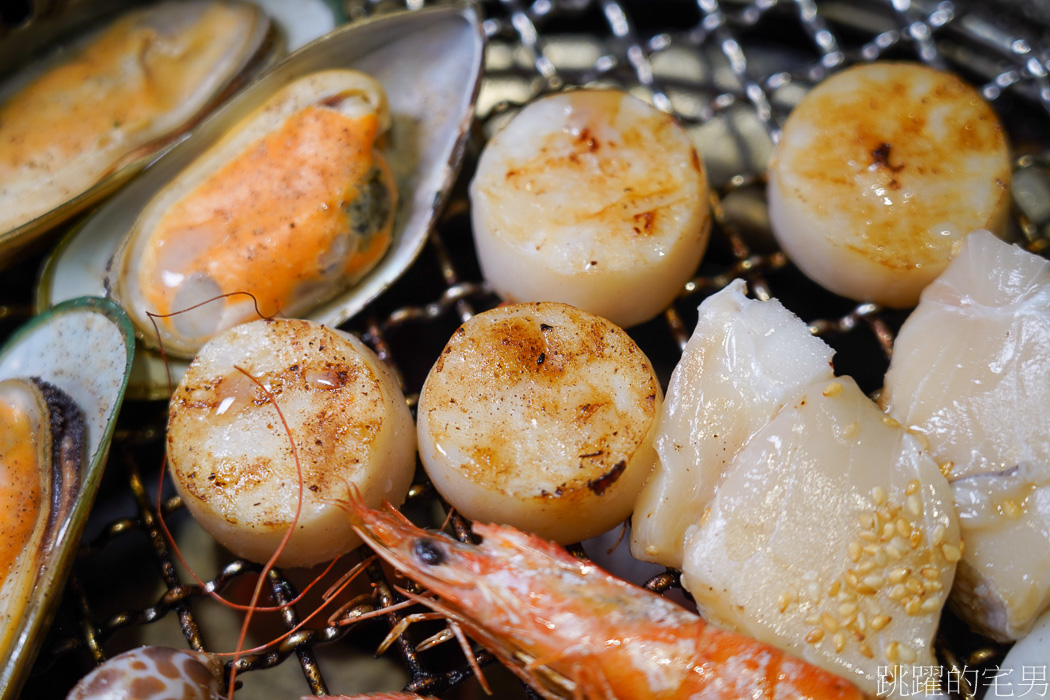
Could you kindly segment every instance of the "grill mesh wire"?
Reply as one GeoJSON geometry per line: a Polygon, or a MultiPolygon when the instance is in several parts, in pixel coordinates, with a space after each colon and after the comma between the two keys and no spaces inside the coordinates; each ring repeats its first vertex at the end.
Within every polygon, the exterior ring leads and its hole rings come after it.
{"type": "MultiPolygon", "coordinates": [[[[903,314],[868,304],[858,305],[826,293],[796,272],[769,236],[762,191],[763,166],[784,118],[806,88],[841,66],[882,58],[904,58],[954,70],[977,85],[1003,116],[1018,152],[1017,180],[1030,185],[1016,194],[1015,221],[1030,250],[1044,252],[1047,246],[1047,116],[1050,111],[1047,48],[948,2],[832,2],[759,0],[751,3],[696,1],[541,0],[531,3],[503,0],[482,4],[489,44],[477,119],[460,180],[423,256],[396,285],[349,325],[397,371],[413,406],[425,375],[447,338],[462,321],[498,302],[483,283],[472,250],[465,188],[480,146],[519,106],[544,93],[579,85],[619,85],[676,115],[696,139],[714,185],[712,245],[697,275],[663,316],[629,331],[651,358],[664,385],[694,325],[697,303],[735,278],[744,277],[755,297],[777,296],[837,350],[836,370],[854,375],[865,390],[877,391],[903,314]]],[[[164,407],[131,403],[124,411],[99,503],[59,613],[27,691],[31,696],[67,687],[94,664],[130,647],[138,627],[174,617],[191,648],[216,652],[201,630],[201,609],[208,590],[231,591],[251,585],[259,565],[235,560],[199,574],[213,576],[203,588],[181,572],[158,520],[155,483],[163,449],[164,407]],[[138,606],[103,600],[104,568],[132,589],[155,590],[159,579],[164,593],[138,606]]],[[[326,683],[318,652],[331,641],[372,648],[404,611],[377,621],[331,626],[318,619],[265,653],[239,659],[238,673],[259,673],[278,664],[299,662],[311,693],[340,692],[326,683]]],[[[459,653],[415,652],[414,645],[425,636],[413,628],[398,638],[391,653],[407,671],[411,691],[459,697],[471,672],[459,653]]],[[[942,663],[972,666],[996,661],[1004,650],[973,637],[949,616],[943,625],[937,648],[942,663]]],[[[344,620],[388,605],[398,599],[386,572],[373,562],[366,571],[376,593],[350,601],[344,620]]],[[[439,501],[421,474],[405,508],[426,520],[439,501]]],[[[405,2],[358,0],[344,4],[350,19],[406,8],[405,2]]],[[[299,581],[272,570],[267,582],[277,603],[294,599],[299,581]]],[[[187,519],[179,501],[166,486],[161,509],[176,530],[187,519]]],[[[290,630],[313,608],[302,602],[279,613],[277,626],[290,630]]],[[[660,592],[678,588],[676,571],[653,575],[647,586],[660,592]]],[[[469,524],[456,518],[451,525],[460,537],[468,537],[469,524]]],[[[961,697],[974,697],[974,690],[964,685],[961,697]]],[[[17,305],[1,309],[17,316],[17,305]]],[[[492,658],[479,651],[483,665],[492,658]]]]}

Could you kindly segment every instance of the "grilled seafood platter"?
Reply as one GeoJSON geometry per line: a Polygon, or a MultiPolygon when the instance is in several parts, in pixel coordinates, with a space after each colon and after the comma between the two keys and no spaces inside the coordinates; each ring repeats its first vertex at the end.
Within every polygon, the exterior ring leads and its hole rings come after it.
{"type": "MultiPolygon", "coordinates": [[[[139,338],[176,356],[191,357],[213,333],[233,324],[280,312],[334,325],[349,318],[390,284],[417,256],[458,166],[477,91],[483,41],[473,9],[439,8],[357,23],[338,30],[296,52],[234,98],[90,218],[62,244],[46,266],[36,300],[41,307],[81,294],[112,294],[129,310],[139,338]],[[149,315],[179,312],[221,295],[230,295],[189,312],[158,320],[159,339],[149,315]]],[[[169,390],[160,355],[145,355],[131,387],[135,396],[162,396],[169,390]]]]}
{"type": "Polygon", "coordinates": [[[99,298],[68,301],[34,319],[15,336],[0,354],[0,513],[4,535],[0,556],[0,685],[3,697],[15,697],[46,629],[98,485],[118,409],[123,396],[134,348],[129,321],[116,304],[99,298]]]}
{"type": "Polygon", "coordinates": [[[199,0],[188,2],[168,2],[130,11],[47,55],[9,78],[0,88],[0,264],[37,236],[114,191],[202,117],[205,112],[272,57],[279,46],[270,20],[257,6],[238,2],[199,0]]]}

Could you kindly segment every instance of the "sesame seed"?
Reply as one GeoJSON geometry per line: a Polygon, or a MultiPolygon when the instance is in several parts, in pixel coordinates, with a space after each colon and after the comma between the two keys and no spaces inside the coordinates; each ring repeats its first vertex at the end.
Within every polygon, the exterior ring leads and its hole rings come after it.
{"type": "Polygon", "coordinates": [[[939,579],[940,573],[936,568],[931,565],[927,565],[922,567],[920,571],[920,575],[925,579],[934,580],[939,579]]]}
{"type": "Polygon", "coordinates": [[[874,616],[871,620],[871,625],[874,630],[879,631],[886,627],[892,619],[890,616],[881,614],[874,616]]]}
{"type": "Polygon", "coordinates": [[[881,575],[873,574],[865,577],[862,582],[865,585],[870,587],[874,589],[878,589],[884,584],[884,579],[881,575]]]}
{"type": "Polygon", "coordinates": [[[838,630],[839,626],[838,621],[828,613],[824,612],[820,617],[821,625],[829,632],[834,632],[838,630]]]}
{"type": "Polygon", "coordinates": [[[874,658],[874,654],[870,646],[866,643],[862,643],[859,648],[860,653],[867,658],[871,659],[874,658]]]}
{"type": "Polygon", "coordinates": [[[817,627],[810,630],[806,637],[806,641],[811,644],[815,644],[819,642],[824,638],[825,634],[825,629],[817,627]]]}
{"type": "Polygon", "coordinates": [[[916,494],[911,494],[907,499],[908,508],[912,515],[917,517],[921,515],[923,511],[923,506],[921,498],[916,494]]]}
{"type": "Polygon", "coordinates": [[[884,548],[889,558],[898,561],[902,559],[903,553],[894,543],[890,543],[884,548]]]}
{"type": "Polygon", "coordinates": [[[894,600],[898,600],[902,598],[907,594],[907,590],[903,584],[896,584],[890,588],[887,594],[889,598],[894,600]]]}
{"type": "Polygon", "coordinates": [[[941,604],[939,597],[930,597],[923,600],[921,606],[922,612],[931,613],[937,612],[940,608],[941,604]]]}
{"type": "Polygon", "coordinates": [[[845,437],[852,437],[858,432],[859,428],[859,424],[855,421],[848,424],[843,430],[842,435],[845,437]]]}
{"type": "Polygon", "coordinates": [[[906,645],[899,645],[898,651],[900,659],[903,663],[910,664],[917,660],[917,656],[916,652],[906,645]]]}
{"type": "Polygon", "coordinates": [[[917,578],[912,577],[905,582],[905,586],[909,593],[916,594],[916,595],[922,593],[924,589],[923,589],[921,581],[917,578]]]}
{"type": "Polygon", "coordinates": [[[939,592],[943,590],[943,584],[936,580],[927,580],[923,582],[924,590],[929,593],[934,593],[939,592]]]}
{"type": "Polygon", "coordinates": [[[885,646],[884,653],[887,659],[892,662],[896,662],[899,658],[899,646],[898,642],[894,641],[885,646]]]}
{"type": "Polygon", "coordinates": [[[820,593],[819,585],[815,582],[811,582],[807,584],[807,592],[810,599],[814,602],[819,602],[821,598],[820,593]]]}
{"type": "Polygon", "coordinates": [[[946,534],[946,527],[942,524],[938,524],[934,531],[932,536],[931,541],[934,546],[940,546],[943,542],[944,538],[946,534]]]}
{"type": "Polygon", "coordinates": [[[942,556],[950,563],[958,562],[961,558],[962,554],[960,547],[953,546],[949,543],[945,543],[941,547],[942,556]]]}
{"type": "MultiPolygon", "coordinates": [[[[866,629],[867,625],[867,618],[863,612],[859,612],[857,616],[856,625],[858,631],[862,631],[866,629]]],[[[863,640],[863,635],[860,635],[860,640],[863,640]]]]}
{"type": "Polygon", "coordinates": [[[916,596],[909,599],[905,605],[905,612],[910,616],[917,616],[922,610],[921,606],[922,604],[920,599],[916,596]]]}
{"type": "Polygon", "coordinates": [[[845,635],[840,632],[834,635],[833,640],[836,652],[841,653],[845,647],[846,641],[845,635]]]}
{"type": "Polygon", "coordinates": [[[871,495],[876,505],[881,505],[886,502],[887,494],[884,488],[880,486],[874,486],[871,491],[871,495]]]}
{"type": "Polygon", "coordinates": [[[952,471],[954,467],[954,463],[950,461],[938,465],[941,472],[944,477],[949,478],[952,471]]]}
{"type": "Polygon", "coordinates": [[[837,597],[841,590],[841,580],[836,580],[830,585],[828,593],[829,597],[837,597]]]}
{"type": "Polygon", "coordinates": [[[916,549],[921,544],[923,536],[923,532],[920,528],[916,528],[911,531],[908,539],[909,545],[912,549],[916,549]]]}
{"type": "Polygon", "coordinates": [[[875,533],[869,531],[865,531],[860,533],[859,537],[863,540],[870,542],[875,542],[879,539],[875,533]]]}
{"type": "Polygon", "coordinates": [[[911,571],[906,567],[899,567],[891,572],[889,576],[890,583],[897,584],[902,583],[907,577],[911,571]]]}
{"type": "Polygon", "coordinates": [[[856,570],[860,574],[866,574],[872,571],[875,567],[875,563],[872,561],[865,561],[858,566],[856,570]]]}
{"type": "Polygon", "coordinates": [[[851,602],[839,604],[838,610],[839,614],[844,617],[847,617],[857,612],[858,604],[851,602]]]}
{"type": "Polygon", "coordinates": [[[822,392],[825,397],[834,397],[838,395],[842,392],[843,388],[842,384],[836,381],[829,383],[822,392]]]}
{"type": "Polygon", "coordinates": [[[897,533],[902,537],[909,538],[912,531],[910,523],[903,518],[898,518],[895,523],[897,533]]]}
{"type": "Polygon", "coordinates": [[[862,527],[869,530],[873,529],[875,526],[875,518],[873,514],[869,513],[861,513],[859,516],[859,521],[862,527]]]}
{"type": "Polygon", "coordinates": [[[862,550],[862,546],[859,540],[853,540],[849,545],[848,550],[850,559],[855,562],[859,561],[861,554],[862,550]]]}
{"type": "Polygon", "coordinates": [[[881,567],[885,567],[887,565],[889,557],[884,548],[879,547],[875,553],[874,556],[876,564],[881,567]]]}
{"type": "Polygon", "coordinates": [[[814,613],[807,616],[804,620],[807,624],[811,625],[815,625],[819,624],[820,620],[820,616],[814,613]]]}
{"type": "Polygon", "coordinates": [[[893,428],[900,428],[900,423],[896,420],[889,416],[883,416],[882,421],[886,426],[893,428]]]}
{"type": "Polygon", "coordinates": [[[847,572],[846,577],[846,581],[849,586],[854,589],[858,588],[859,584],[859,578],[855,572],[851,570],[847,572]]]}
{"type": "Polygon", "coordinates": [[[780,612],[785,612],[792,602],[794,602],[796,596],[793,590],[786,590],[781,593],[778,599],[779,607],[780,612]]]}
{"type": "Polygon", "coordinates": [[[893,522],[887,522],[883,527],[881,535],[881,541],[887,541],[891,540],[896,532],[896,528],[893,522]]]}
{"type": "Polygon", "coordinates": [[[911,495],[916,493],[920,486],[920,482],[916,479],[912,479],[914,480],[909,481],[906,487],[905,491],[906,495],[911,495]]]}

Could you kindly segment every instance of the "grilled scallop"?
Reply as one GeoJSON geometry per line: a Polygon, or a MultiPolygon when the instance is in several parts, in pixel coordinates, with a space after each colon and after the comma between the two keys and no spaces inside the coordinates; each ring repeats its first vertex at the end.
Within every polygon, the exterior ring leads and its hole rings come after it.
{"type": "Polygon", "coordinates": [[[515,302],[560,301],[605,317],[624,327],[648,320],[666,308],[695,271],[707,245],[710,227],[706,177],[698,154],[685,131],[670,116],[629,95],[613,91],[577,91],[546,97],[527,106],[486,145],[470,188],[474,240],[484,276],[500,296],[515,302]]]}
{"type": "Polygon", "coordinates": [[[966,547],[952,601],[956,612],[982,631],[1000,640],[1017,639],[1028,631],[1039,614],[1050,607],[1050,437],[1045,420],[1050,410],[1050,262],[981,231],[970,234],[960,253],[943,274],[924,291],[921,302],[900,330],[881,400],[888,413],[926,437],[931,454],[948,468],[966,547]]]}
{"type": "Polygon", "coordinates": [[[474,316],[456,331],[428,375],[419,400],[417,423],[420,455],[427,472],[439,492],[462,514],[474,520],[508,524],[565,543],[580,541],[606,531],[627,518],[656,457],[651,443],[662,393],[648,359],[623,330],[602,318],[558,302],[508,305],[474,316]]]}
{"type": "Polygon", "coordinates": [[[681,563],[684,583],[707,618],[777,646],[852,681],[874,696],[884,675],[899,665],[934,665],[933,639],[960,554],[958,526],[947,481],[916,438],[882,413],[848,377],[832,377],[828,363],[830,351],[779,303],[747,301],[739,282],[703,302],[699,323],[670,384],[657,442],[660,460],[635,509],[632,553],[660,563],[681,563]],[[670,529],[674,539],[663,539],[662,529],[670,529]]]}
{"type": "Polygon", "coordinates": [[[287,548],[276,563],[283,566],[307,566],[333,558],[361,544],[338,502],[355,486],[368,503],[403,502],[415,469],[415,443],[411,415],[396,380],[368,348],[351,336],[305,320],[260,320],[233,328],[210,341],[193,362],[171,399],[168,434],[168,455],[177,488],[191,513],[218,541],[239,556],[262,562],[271,557],[294,520],[299,502],[301,467],[302,509],[287,548]],[[287,423],[287,430],[277,411],[278,407],[287,423]]]}
{"type": "Polygon", "coordinates": [[[915,305],[922,289],[944,269],[961,240],[977,227],[1003,234],[1009,209],[1010,162],[1005,135],[997,117],[976,91],[951,74],[910,63],[877,63],[849,68],[818,85],[796,106],[786,122],[769,168],[768,196],[774,235],[790,258],[809,277],[831,291],[853,299],[900,307],[915,305]]]}
{"type": "Polygon", "coordinates": [[[390,245],[397,188],[376,142],[391,122],[383,86],[365,74],[350,70],[327,70],[301,77],[277,92],[187,167],[149,202],[138,218],[114,259],[110,280],[115,295],[147,339],[153,341],[154,327],[148,314],[178,314],[157,320],[160,339],[168,352],[189,357],[211,336],[238,323],[281,312],[290,316],[302,313],[356,282],[377,263],[390,245]]]}
{"type": "MultiPolygon", "coordinates": [[[[122,167],[159,150],[174,135],[186,129],[246,67],[258,53],[271,26],[262,11],[248,4],[194,1],[164,3],[130,12],[11,81],[0,93],[0,235],[46,215],[58,220],[91,203],[75,201],[122,167]]],[[[0,248],[8,243],[0,236],[0,248]]]]}

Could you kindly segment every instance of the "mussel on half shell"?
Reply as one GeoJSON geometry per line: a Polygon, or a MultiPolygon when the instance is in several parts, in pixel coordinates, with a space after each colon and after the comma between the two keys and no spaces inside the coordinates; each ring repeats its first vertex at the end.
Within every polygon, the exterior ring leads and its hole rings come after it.
{"type": "Polygon", "coordinates": [[[133,337],[129,320],[119,307],[108,300],[91,298],[68,301],[33,319],[13,336],[0,353],[0,530],[5,534],[0,540],[0,698],[16,697],[57,603],[99,482],[117,412],[123,398],[133,354],[133,337]]]}
{"type": "Polygon", "coordinates": [[[43,233],[106,196],[130,178],[202,117],[210,108],[273,58],[281,46],[270,18],[255,5],[227,0],[191,0],[184,2],[169,1],[130,11],[79,37],[72,38],[16,73],[0,86],[0,264],[11,261],[15,253],[43,233]]]}
{"type": "MultiPolygon", "coordinates": [[[[66,237],[46,264],[37,293],[38,309],[75,296],[110,294],[115,285],[112,274],[121,274],[110,260],[149,202],[199,156],[224,138],[231,126],[239,123],[290,83],[308,74],[335,69],[352,69],[367,74],[381,84],[387,96],[391,125],[381,149],[397,186],[398,198],[389,247],[385,255],[357,282],[339,289],[334,296],[296,314],[332,326],[353,316],[397,279],[417,257],[458,171],[479,87],[484,41],[477,12],[472,6],[447,6],[392,14],[346,25],[290,55],[222,107],[66,237]]],[[[151,351],[140,351],[129,391],[132,396],[160,398],[170,394],[168,372],[176,383],[187,365],[151,351]]],[[[155,333],[151,321],[137,325],[137,335],[149,345],[155,333]]],[[[124,269],[134,270],[138,262],[132,258],[124,269]]],[[[183,349],[181,354],[192,357],[193,349],[183,349]]]]}

